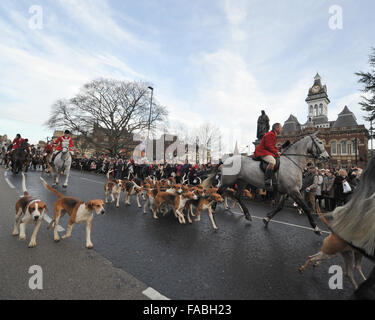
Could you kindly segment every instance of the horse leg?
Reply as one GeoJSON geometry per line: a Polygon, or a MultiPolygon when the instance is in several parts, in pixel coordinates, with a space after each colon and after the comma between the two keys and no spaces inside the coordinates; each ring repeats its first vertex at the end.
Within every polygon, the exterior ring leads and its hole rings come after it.
{"type": "Polygon", "coordinates": [[[53,171],[53,178],[54,182],[53,187],[57,187],[59,182],[59,173],[56,167],[56,170],[53,171]]]}
{"type": "Polygon", "coordinates": [[[303,199],[301,194],[297,191],[298,192],[292,192],[290,195],[292,198],[306,214],[308,218],[310,224],[314,231],[317,235],[322,235],[322,232],[315,222],[310,209],[303,199]]]}
{"type": "Polygon", "coordinates": [[[245,217],[248,221],[252,221],[252,218],[247,208],[244,204],[241,199],[241,197],[245,188],[247,184],[241,181],[237,183],[238,190],[237,188],[237,190],[236,199],[245,216],[245,217]]]}
{"type": "MultiPolygon", "coordinates": [[[[224,192],[229,186],[227,185],[222,185],[217,192],[218,194],[222,195],[224,192]]],[[[216,211],[217,203],[218,202],[216,202],[212,204],[212,211],[214,212],[216,211]]]]}
{"type": "Polygon", "coordinates": [[[65,171],[66,177],[65,182],[63,186],[63,188],[67,188],[68,187],[68,183],[70,172],[70,168],[67,168],[63,171],[65,171]]]}
{"type": "Polygon", "coordinates": [[[266,228],[268,227],[268,223],[269,223],[271,219],[273,219],[276,214],[281,211],[284,206],[287,195],[283,194],[285,195],[281,195],[277,205],[275,209],[269,213],[267,215],[263,220],[264,223],[266,228]]]}

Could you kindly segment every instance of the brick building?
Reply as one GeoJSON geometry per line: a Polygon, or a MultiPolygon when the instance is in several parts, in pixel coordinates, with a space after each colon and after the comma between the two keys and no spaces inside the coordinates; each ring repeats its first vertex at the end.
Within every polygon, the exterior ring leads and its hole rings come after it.
{"type": "Polygon", "coordinates": [[[340,167],[344,168],[348,168],[357,164],[359,167],[364,168],[369,160],[369,156],[368,142],[370,138],[369,132],[364,125],[358,123],[356,117],[346,105],[335,121],[328,121],[328,106],[330,102],[328,97],[326,85],[322,85],[320,74],[317,74],[314,79],[314,85],[309,89],[307,99],[305,100],[308,106],[308,112],[307,121],[302,125],[293,114],[285,121],[282,135],[279,135],[278,144],[281,145],[288,140],[292,142],[306,135],[319,131],[318,136],[324,143],[327,151],[331,156],[331,161],[327,164],[321,164],[324,166],[334,168],[340,167]]]}

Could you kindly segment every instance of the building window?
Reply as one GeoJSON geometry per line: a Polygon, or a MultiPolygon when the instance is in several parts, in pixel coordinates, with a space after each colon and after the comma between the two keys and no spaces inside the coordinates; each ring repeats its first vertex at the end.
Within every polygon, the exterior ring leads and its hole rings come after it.
{"type": "Polygon", "coordinates": [[[347,145],[347,152],[349,155],[353,154],[353,147],[351,142],[350,141],[347,145]]]}
{"type": "Polygon", "coordinates": [[[332,154],[336,155],[337,153],[337,143],[336,141],[332,141],[331,144],[331,154],[332,154]]]}
{"type": "Polygon", "coordinates": [[[323,113],[323,104],[320,104],[319,109],[319,114],[322,115],[323,113]]]}
{"type": "Polygon", "coordinates": [[[345,155],[348,154],[347,145],[347,141],[341,141],[341,154],[345,155]]]}
{"type": "Polygon", "coordinates": [[[315,105],[314,108],[314,116],[318,116],[318,105],[315,105]]]}

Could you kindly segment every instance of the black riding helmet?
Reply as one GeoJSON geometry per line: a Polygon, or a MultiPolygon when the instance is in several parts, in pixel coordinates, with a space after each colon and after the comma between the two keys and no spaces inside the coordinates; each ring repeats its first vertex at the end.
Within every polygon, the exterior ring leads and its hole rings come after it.
{"type": "Polygon", "coordinates": [[[69,130],[65,130],[64,134],[70,134],[70,131],[69,130]]]}

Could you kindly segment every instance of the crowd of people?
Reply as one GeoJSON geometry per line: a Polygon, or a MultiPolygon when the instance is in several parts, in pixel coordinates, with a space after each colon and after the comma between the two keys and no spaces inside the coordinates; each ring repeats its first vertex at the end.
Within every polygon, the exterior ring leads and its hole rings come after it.
{"type": "Polygon", "coordinates": [[[113,176],[117,179],[126,179],[131,174],[135,175],[139,178],[143,180],[148,176],[152,176],[159,180],[165,178],[175,177],[177,182],[182,182],[182,178],[188,179],[188,184],[196,184],[207,176],[217,164],[191,164],[186,160],[184,164],[179,163],[173,164],[166,162],[158,165],[156,162],[139,164],[134,162],[134,160],[121,157],[108,157],[102,154],[101,156],[88,158],[84,157],[73,156],[73,160],[72,167],[79,170],[89,171],[99,174],[105,174],[109,171],[113,171],[113,176]]]}
{"type": "Polygon", "coordinates": [[[317,212],[317,205],[319,205],[320,209],[324,210],[328,212],[334,210],[336,206],[341,206],[347,203],[356,187],[357,187],[361,177],[362,169],[355,167],[350,168],[348,171],[344,169],[319,169],[314,166],[310,166],[304,170],[303,179],[302,190],[306,201],[315,213],[317,212]]]}
{"type": "MultiPolygon", "coordinates": [[[[187,183],[194,185],[198,184],[207,177],[214,167],[222,164],[191,164],[186,160],[184,164],[173,164],[169,163],[157,164],[156,162],[139,164],[135,163],[134,160],[119,156],[115,157],[110,157],[103,154],[99,156],[86,157],[73,154],[73,158],[72,167],[78,170],[93,172],[97,174],[105,174],[109,171],[113,171],[112,175],[118,179],[127,179],[130,173],[143,180],[148,176],[152,176],[157,179],[175,177],[178,182],[182,182],[185,177],[187,183]]],[[[360,180],[362,169],[356,167],[352,167],[347,171],[341,168],[335,169],[320,169],[312,165],[305,168],[303,175],[303,182],[301,191],[304,196],[306,201],[315,213],[317,212],[317,204],[323,210],[328,212],[334,210],[336,206],[340,206],[346,203],[357,186],[360,180]]],[[[8,152],[18,147],[23,140],[18,134],[11,144],[4,137],[0,137],[0,154],[1,164],[3,164],[4,155],[8,152]]],[[[41,154],[52,153],[52,144],[48,144],[43,148],[36,146],[30,146],[31,154],[41,154]]],[[[267,191],[249,186],[251,191],[264,197],[267,196],[267,191]]],[[[69,140],[71,149],[72,145],[70,136],[68,137],[69,132],[65,131],[65,139],[69,140]]]]}

